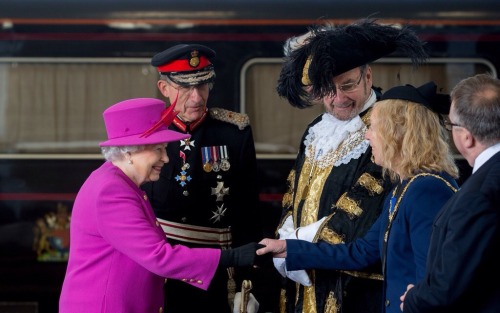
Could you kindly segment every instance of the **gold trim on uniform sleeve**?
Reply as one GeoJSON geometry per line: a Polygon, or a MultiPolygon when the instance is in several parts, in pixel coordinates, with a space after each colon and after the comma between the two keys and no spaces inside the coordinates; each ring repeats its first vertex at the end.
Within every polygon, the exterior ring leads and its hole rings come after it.
{"type": "Polygon", "coordinates": [[[360,216],[363,212],[363,211],[359,205],[359,203],[353,199],[352,199],[347,196],[347,192],[345,192],[338,200],[335,206],[346,212],[351,219],[360,216]]]}
{"type": "Polygon", "coordinates": [[[357,182],[357,183],[365,188],[369,191],[370,195],[379,194],[379,195],[383,193],[384,189],[382,185],[379,180],[378,180],[368,173],[363,173],[359,178],[357,182]]]}
{"type": "Polygon", "coordinates": [[[334,231],[328,228],[329,227],[324,227],[321,231],[319,238],[324,241],[330,244],[337,244],[344,243],[344,239],[342,235],[340,235],[334,231]]]}

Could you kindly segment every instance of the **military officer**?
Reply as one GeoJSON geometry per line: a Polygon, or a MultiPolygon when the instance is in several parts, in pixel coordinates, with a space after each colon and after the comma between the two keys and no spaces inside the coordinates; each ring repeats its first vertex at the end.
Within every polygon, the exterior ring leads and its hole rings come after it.
{"type": "MultiPolygon", "coordinates": [[[[258,211],[258,194],[256,184],[256,155],[251,126],[247,115],[230,111],[220,108],[207,108],[207,101],[216,76],[213,63],[216,53],[207,46],[196,44],[179,44],[157,54],[152,58],[151,63],[159,72],[158,88],[162,95],[166,97],[177,112],[170,128],[178,132],[190,134],[191,138],[168,144],[167,153],[170,160],[162,169],[159,180],[144,186],[157,217],[170,243],[186,245],[192,247],[220,247],[227,249],[253,241],[260,241],[262,234],[258,211]]],[[[251,269],[244,273],[239,272],[235,273],[233,268],[218,270],[208,292],[198,290],[184,283],[172,280],[165,282],[166,312],[202,312],[208,308],[214,312],[231,312],[235,288],[239,289],[242,279],[250,279],[251,269]]]]}

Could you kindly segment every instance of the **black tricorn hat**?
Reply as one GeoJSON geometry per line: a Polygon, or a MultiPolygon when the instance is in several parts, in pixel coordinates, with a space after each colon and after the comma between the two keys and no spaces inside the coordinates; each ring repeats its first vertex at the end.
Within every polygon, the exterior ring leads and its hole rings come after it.
{"type": "Polygon", "coordinates": [[[168,77],[174,82],[182,86],[190,86],[212,82],[215,78],[215,73],[212,61],[216,55],[215,51],[206,46],[198,44],[180,44],[169,48],[153,56],[151,61],[151,65],[156,67],[159,73],[168,77]]]}
{"type": "Polygon", "coordinates": [[[334,89],[333,78],[352,69],[372,62],[380,58],[397,52],[402,56],[411,58],[413,65],[417,66],[424,62],[427,57],[424,47],[425,43],[421,41],[413,31],[407,27],[398,27],[391,25],[383,25],[378,23],[373,19],[363,19],[351,24],[327,29],[317,26],[311,27],[312,34],[303,46],[295,50],[285,60],[278,82],[277,91],[280,96],[288,99],[291,105],[301,108],[310,106],[309,97],[319,98],[328,94],[334,89]],[[312,88],[312,96],[304,89],[304,81],[309,81],[312,88]],[[307,75],[307,79],[302,79],[303,75],[307,75]]]}
{"type": "Polygon", "coordinates": [[[409,84],[402,86],[397,86],[388,90],[381,96],[380,101],[390,99],[397,99],[406,100],[423,105],[423,106],[438,114],[448,115],[449,113],[451,103],[449,95],[437,93],[437,85],[432,81],[419,87],[415,87],[409,84]]]}

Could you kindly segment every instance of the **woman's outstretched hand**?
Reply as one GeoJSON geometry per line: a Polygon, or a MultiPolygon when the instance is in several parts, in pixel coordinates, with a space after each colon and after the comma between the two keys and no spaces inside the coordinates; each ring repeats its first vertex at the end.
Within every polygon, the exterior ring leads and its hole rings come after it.
{"type": "Polygon", "coordinates": [[[286,240],[279,240],[273,239],[265,238],[258,243],[265,246],[266,247],[261,248],[256,251],[257,255],[263,255],[268,253],[272,253],[273,258],[285,258],[286,256],[286,240]]]}

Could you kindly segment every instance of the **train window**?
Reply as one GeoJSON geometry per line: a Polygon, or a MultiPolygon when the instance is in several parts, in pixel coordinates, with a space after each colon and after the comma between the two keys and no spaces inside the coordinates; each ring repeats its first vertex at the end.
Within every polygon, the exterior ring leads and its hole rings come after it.
{"type": "MultiPolygon", "coordinates": [[[[156,87],[157,73],[149,64],[149,59],[135,58],[128,59],[20,58],[0,58],[0,106],[2,122],[0,126],[0,154],[87,153],[99,153],[98,143],[106,137],[102,119],[98,118],[106,107],[123,99],[137,97],[160,97],[156,87]]],[[[323,112],[323,105],[318,105],[302,110],[294,108],[276,94],[276,83],[281,67],[282,58],[258,58],[247,61],[241,72],[241,111],[249,114],[253,129],[257,153],[269,155],[279,155],[292,158],[296,154],[303,131],[310,121],[323,112]]],[[[415,71],[407,59],[387,58],[378,61],[372,65],[375,84],[385,90],[391,86],[408,83],[418,85],[430,80],[435,80],[442,92],[448,92],[462,78],[484,72],[496,73],[490,62],[477,59],[432,59],[415,71]]]]}
{"type": "MultiPolygon", "coordinates": [[[[301,110],[293,107],[277,96],[275,88],[281,67],[282,58],[257,58],[247,62],[241,71],[241,85],[242,111],[249,115],[253,129],[257,152],[261,154],[297,154],[300,140],[307,125],[317,116],[323,112],[322,104],[301,110]]],[[[434,79],[441,93],[449,93],[453,87],[459,80],[476,74],[489,72],[496,75],[496,70],[490,62],[482,59],[431,59],[425,64],[416,69],[411,66],[409,59],[399,58],[383,58],[372,64],[374,85],[386,90],[393,86],[404,84],[411,84],[417,86],[434,79]]]]}
{"type": "Polygon", "coordinates": [[[150,59],[74,59],[56,58],[52,59],[32,58],[2,58],[0,62],[0,106],[2,122],[0,124],[0,153],[14,154],[19,153],[100,153],[97,143],[107,138],[102,119],[98,118],[107,107],[114,103],[128,98],[157,96],[156,80],[158,75],[149,64],[150,59]]]}

